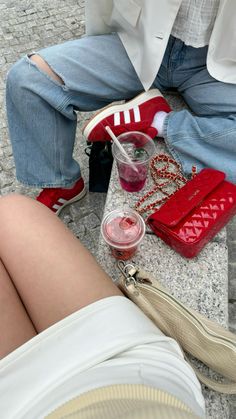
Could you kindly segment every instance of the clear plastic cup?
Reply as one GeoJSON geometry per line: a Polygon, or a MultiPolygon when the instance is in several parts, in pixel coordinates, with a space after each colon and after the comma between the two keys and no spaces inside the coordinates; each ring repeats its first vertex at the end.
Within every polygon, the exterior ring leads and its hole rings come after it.
{"type": "Polygon", "coordinates": [[[125,150],[132,161],[132,165],[114,142],[112,146],[112,153],[117,165],[120,184],[123,189],[129,192],[138,192],[144,187],[148,174],[149,162],[155,152],[155,144],[149,135],[136,131],[129,131],[131,132],[124,133],[117,137],[120,143],[125,150]],[[133,169],[135,165],[137,170],[133,169]]]}
{"type": "Polygon", "coordinates": [[[145,223],[142,217],[135,211],[131,209],[118,209],[108,213],[103,219],[101,225],[101,232],[104,240],[109,246],[111,250],[112,255],[117,259],[126,260],[132,258],[138,249],[138,247],[144,236],[145,232],[145,223]]]}

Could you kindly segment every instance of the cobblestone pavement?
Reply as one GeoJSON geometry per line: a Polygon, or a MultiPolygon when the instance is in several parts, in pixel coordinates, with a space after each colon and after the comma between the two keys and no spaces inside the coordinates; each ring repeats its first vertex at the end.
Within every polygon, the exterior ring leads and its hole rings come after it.
{"type": "MultiPolygon", "coordinates": [[[[8,69],[19,57],[34,50],[71,39],[80,37],[84,32],[84,0],[40,0],[0,0],[0,129],[0,191],[2,195],[15,191],[35,197],[37,190],[24,187],[16,181],[14,163],[11,146],[8,137],[4,102],[5,80],[8,69]]],[[[62,213],[62,219],[68,226],[84,243],[95,255],[100,222],[105,201],[105,194],[90,193],[79,203],[73,205],[62,213]]],[[[229,321],[231,329],[236,332],[236,223],[236,217],[227,225],[227,231],[229,254],[229,321]]],[[[84,152],[85,142],[80,133],[81,124],[90,116],[88,113],[79,115],[75,156],[80,161],[85,181],[88,182],[88,159],[84,152]]],[[[232,403],[232,418],[236,416],[236,402],[235,399],[232,403]]]]}

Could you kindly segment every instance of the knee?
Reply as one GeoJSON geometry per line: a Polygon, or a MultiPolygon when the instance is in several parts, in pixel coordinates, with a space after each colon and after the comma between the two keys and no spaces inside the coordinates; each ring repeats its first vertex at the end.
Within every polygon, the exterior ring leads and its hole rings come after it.
{"type": "Polygon", "coordinates": [[[10,95],[15,97],[19,91],[22,91],[22,88],[26,86],[30,79],[28,76],[27,65],[26,59],[22,58],[11,67],[7,75],[6,86],[6,90],[10,95]]]}
{"type": "Polygon", "coordinates": [[[23,195],[16,193],[10,193],[7,195],[1,196],[0,203],[0,209],[13,206],[20,201],[24,201],[29,199],[29,198],[23,195]]]}
{"type": "Polygon", "coordinates": [[[40,55],[35,54],[29,57],[30,60],[35,63],[38,68],[49,75],[52,78],[61,84],[64,84],[63,80],[58,76],[46,62],[40,55]]]}
{"type": "Polygon", "coordinates": [[[12,216],[17,213],[19,214],[22,207],[30,201],[32,200],[31,198],[18,194],[14,193],[10,193],[12,194],[1,196],[0,201],[0,219],[3,224],[7,221],[7,219],[11,220],[13,222],[15,217],[12,216]]]}
{"type": "Polygon", "coordinates": [[[14,99],[14,103],[17,103],[17,98],[21,104],[22,102],[23,95],[26,96],[32,91],[36,92],[34,88],[36,84],[42,83],[42,78],[40,74],[44,73],[48,75],[59,83],[64,84],[61,78],[55,74],[46,62],[39,56],[40,55],[35,54],[27,57],[24,57],[15,63],[10,69],[7,76],[6,87],[7,95],[14,99]]]}
{"type": "Polygon", "coordinates": [[[14,233],[15,228],[22,225],[22,220],[24,216],[24,212],[23,209],[25,205],[25,202],[28,198],[27,197],[12,193],[8,195],[0,197],[0,234],[2,239],[2,243],[4,244],[4,240],[8,238],[10,233],[14,233]]]}

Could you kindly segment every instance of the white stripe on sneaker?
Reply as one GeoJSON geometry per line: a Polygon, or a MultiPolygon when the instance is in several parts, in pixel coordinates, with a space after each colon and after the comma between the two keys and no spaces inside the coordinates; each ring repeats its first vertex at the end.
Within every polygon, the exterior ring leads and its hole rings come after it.
{"type": "Polygon", "coordinates": [[[114,126],[120,125],[120,114],[121,113],[118,112],[114,113],[114,126]]]}
{"type": "Polygon", "coordinates": [[[60,198],[59,197],[58,202],[63,204],[67,202],[68,201],[62,198],[60,198]]]}
{"type": "MultiPolygon", "coordinates": [[[[87,123],[83,129],[83,135],[88,139],[91,133],[96,126],[105,118],[113,116],[113,119],[116,112],[118,114],[126,110],[130,110],[136,106],[142,105],[149,100],[159,98],[163,98],[163,96],[158,89],[152,89],[142,93],[135,98],[124,103],[117,105],[112,104],[107,106],[107,107],[100,111],[87,123]]],[[[118,125],[121,123],[119,121],[118,125]]],[[[131,116],[131,120],[133,119],[131,116]]]]}
{"type": "Polygon", "coordinates": [[[62,205],[59,205],[55,204],[51,207],[56,210],[60,209],[62,205]]]}
{"type": "Polygon", "coordinates": [[[127,124],[131,122],[130,110],[129,112],[129,110],[125,110],[124,113],[124,122],[127,124]]]}
{"type": "Polygon", "coordinates": [[[136,122],[140,122],[141,120],[141,118],[139,106],[137,106],[133,108],[134,116],[134,121],[136,122]]]}

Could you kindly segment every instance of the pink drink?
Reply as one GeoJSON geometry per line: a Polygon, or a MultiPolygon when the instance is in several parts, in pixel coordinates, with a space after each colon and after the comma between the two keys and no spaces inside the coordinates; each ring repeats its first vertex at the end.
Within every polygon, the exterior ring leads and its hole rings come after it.
{"type": "Polygon", "coordinates": [[[125,190],[129,192],[137,192],[143,189],[146,179],[142,180],[132,181],[128,181],[120,177],[120,181],[121,187],[125,190]]]}
{"type": "Polygon", "coordinates": [[[101,232],[105,241],[110,247],[112,255],[117,259],[127,260],[133,257],[137,250],[140,242],[142,240],[145,233],[145,224],[141,216],[136,212],[130,209],[125,210],[115,210],[111,212],[105,216],[102,222],[101,232]]]}
{"type": "Polygon", "coordinates": [[[107,224],[106,231],[107,235],[114,238],[119,241],[118,247],[111,247],[111,251],[113,256],[118,259],[122,259],[127,260],[133,256],[137,249],[137,245],[132,247],[128,247],[129,243],[129,234],[130,237],[138,235],[137,223],[133,221],[131,217],[126,217],[126,218],[118,216],[117,218],[113,219],[112,223],[107,224]],[[123,234],[125,230],[129,230],[127,237],[123,234]],[[122,229],[122,225],[124,225],[123,232],[122,229]],[[125,223],[128,223],[126,228],[125,223]]]}
{"type": "Polygon", "coordinates": [[[119,179],[120,181],[121,187],[125,190],[129,192],[137,192],[141,190],[143,188],[147,178],[148,168],[144,165],[140,166],[142,165],[137,166],[138,172],[136,172],[129,166],[125,164],[119,163],[118,164],[119,179]]]}
{"type": "Polygon", "coordinates": [[[137,192],[143,189],[148,175],[149,162],[155,151],[155,146],[153,140],[149,136],[144,133],[135,131],[129,131],[131,132],[126,132],[120,135],[117,139],[121,147],[118,147],[116,143],[113,143],[112,148],[112,153],[115,159],[117,165],[120,183],[122,188],[128,192],[137,192]]]}

